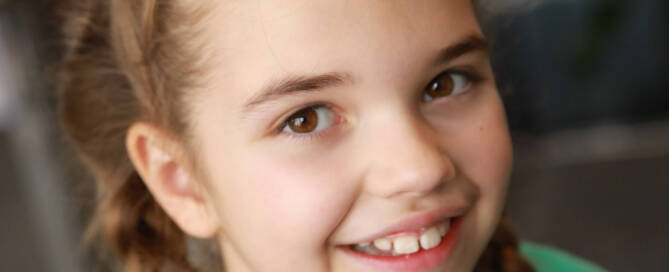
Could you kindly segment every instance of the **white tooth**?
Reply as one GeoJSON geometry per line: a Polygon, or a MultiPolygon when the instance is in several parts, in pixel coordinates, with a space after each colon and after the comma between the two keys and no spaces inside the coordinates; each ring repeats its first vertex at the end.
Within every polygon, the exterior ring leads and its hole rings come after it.
{"type": "Polygon", "coordinates": [[[450,228],[450,220],[449,220],[444,223],[443,223],[438,226],[439,229],[439,233],[443,238],[450,228]]]}
{"type": "Polygon", "coordinates": [[[373,243],[376,248],[380,250],[387,251],[388,251],[391,249],[392,245],[391,241],[387,239],[383,238],[379,238],[381,239],[374,240],[373,243]]]}
{"type": "Polygon", "coordinates": [[[417,252],[419,249],[419,245],[417,237],[413,236],[402,236],[394,239],[393,244],[394,253],[398,255],[403,254],[409,254],[417,252]]]}
{"type": "Polygon", "coordinates": [[[423,249],[430,249],[436,247],[441,241],[441,237],[439,231],[436,227],[431,227],[420,236],[420,244],[423,249]]]}

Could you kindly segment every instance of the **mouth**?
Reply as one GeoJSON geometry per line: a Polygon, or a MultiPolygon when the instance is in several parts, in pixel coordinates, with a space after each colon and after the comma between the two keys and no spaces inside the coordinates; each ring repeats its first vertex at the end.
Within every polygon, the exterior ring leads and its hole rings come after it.
{"type": "Polygon", "coordinates": [[[395,256],[412,254],[422,250],[428,250],[434,248],[442,242],[442,238],[449,232],[452,220],[448,219],[428,227],[413,231],[406,231],[379,238],[372,241],[349,245],[350,249],[359,253],[377,256],[395,256]]]}
{"type": "Polygon", "coordinates": [[[348,255],[361,262],[384,271],[423,271],[432,269],[442,264],[449,258],[459,239],[460,227],[463,215],[445,219],[417,229],[403,230],[372,240],[354,244],[346,245],[339,247],[348,255]]]}

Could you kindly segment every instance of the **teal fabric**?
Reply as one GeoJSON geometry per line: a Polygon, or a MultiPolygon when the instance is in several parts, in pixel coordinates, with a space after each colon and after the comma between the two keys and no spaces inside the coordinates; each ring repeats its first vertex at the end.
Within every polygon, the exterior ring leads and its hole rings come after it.
{"type": "Polygon", "coordinates": [[[599,266],[560,250],[555,248],[526,241],[521,241],[520,246],[520,252],[533,266],[537,272],[605,272],[606,270],[599,266]]]}

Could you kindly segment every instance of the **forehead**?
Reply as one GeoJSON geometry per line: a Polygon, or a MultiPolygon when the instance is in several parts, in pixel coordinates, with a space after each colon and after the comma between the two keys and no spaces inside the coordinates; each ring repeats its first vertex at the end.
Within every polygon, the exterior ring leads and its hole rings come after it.
{"type": "MultiPolygon", "coordinates": [[[[240,90],[257,90],[266,78],[279,77],[284,74],[325,73],[336,71],[350,72],[354,75],[359,74],[382,73],[390,77],[413,64],[429,59],[442,48],[473,34],[480,34],[469,0],[358,0],[352,1],[330,0],[261,0],[257,1],[219,1],[214,4],[205,22],[204,37],[215,68],[210,75],[213,82],[225,78],[227,86],[240,90]]],[[[240,100],[249,93],[238,93],[240,100]]]]}

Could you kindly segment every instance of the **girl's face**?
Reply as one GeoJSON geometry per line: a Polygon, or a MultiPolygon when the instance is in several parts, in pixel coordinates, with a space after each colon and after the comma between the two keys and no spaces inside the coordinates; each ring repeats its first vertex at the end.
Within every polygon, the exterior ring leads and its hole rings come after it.
{"type": "Polygon", "coordinates": [[[495,86],[484,41],[469,0],[380,1],[376,0],[340,1],[330,0],[260,1],[222,1],[212,5],[203,34],[212,69],[208,71],[204,88],[194,97],[193,132],[198,149],[197,156],[211,189],[208,193],[220,219],[220,241],[225,265],[231,271],[460,271],[471,270],[496,227],[502,208],[512,159],[509,137],[502,105],[495,86]]]}

